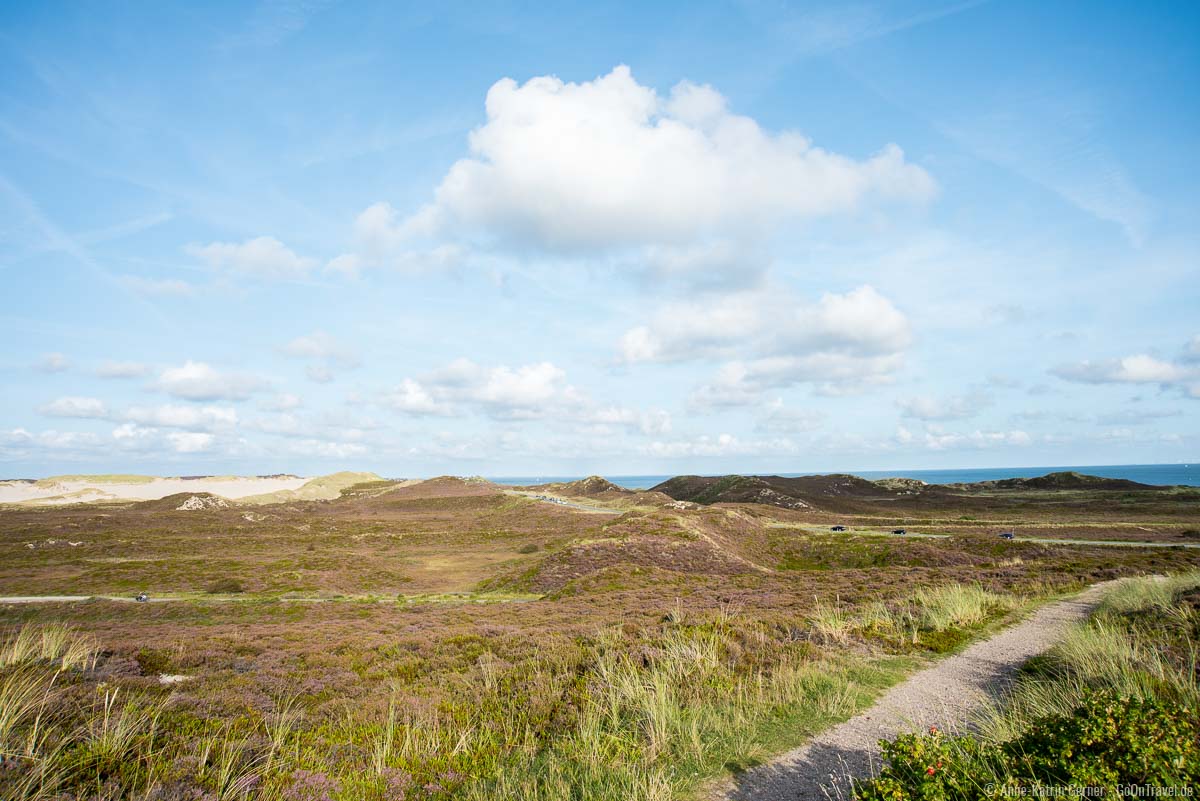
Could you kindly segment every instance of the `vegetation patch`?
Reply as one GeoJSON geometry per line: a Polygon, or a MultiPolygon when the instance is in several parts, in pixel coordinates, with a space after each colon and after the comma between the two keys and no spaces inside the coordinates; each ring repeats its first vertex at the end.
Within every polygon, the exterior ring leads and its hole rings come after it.
{"type": "Polygon", "coordinates": [[[916,799],[978,799],[1035,794],[1042,788],[1076,797],[1118,797],[1125,788],[1140,787],[1182,791],[1200,781],[1200,690],[1197,683],[1197,644],[1200,640],[1200,572],[1165,578],[1130,579],[1113,591],[1090,621],[1076,627],[1061,644],[1027,666],[1026,674],[1011,695],[984,714],[977,734],[950,737],[938,732],[904,735],[884,744],[886,766],[877,778],[855,785],[855,798],[873,801],[916,799]]]}

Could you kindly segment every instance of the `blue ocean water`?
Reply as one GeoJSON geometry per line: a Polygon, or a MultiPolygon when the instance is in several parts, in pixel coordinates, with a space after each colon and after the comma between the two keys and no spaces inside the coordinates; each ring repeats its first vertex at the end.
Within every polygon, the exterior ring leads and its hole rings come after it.
{"type": "MultiPolygon", "coordinates": [[[[1031,478],[1053,472],[1070,471],[1110,478],[1120,478],[1153,485],[1177,485],[1200,486],[1200,461],[1194,464],[1077,466],[951,469],[894,470],[890,471],[845,471],[870,480],[895,477],[912,478],[935,484],[964,483],[1011,478],[1031,478]]],[[[630,489],[646,489],[667,480],[672,475],[607,475],[609,481],[630,489]]],[[[555,482],[566,482],[585,478],[578,476],[511,476],[490,478],[496,483],[510,485],[528,485],[555,482]]],[[[820,474],[811,473],[783,473],[777,474],[786,477],[820,474]]]]}

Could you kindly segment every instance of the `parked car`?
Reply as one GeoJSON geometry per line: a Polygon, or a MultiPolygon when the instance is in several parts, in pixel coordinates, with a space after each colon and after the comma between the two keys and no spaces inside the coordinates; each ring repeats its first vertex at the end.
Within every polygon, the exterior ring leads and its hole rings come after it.
{"type": "Polygon", "coordinates": [[[140,593],[133,599],[137,602],[148,602],[148,595],[145,593],[140,593]]]}
{"type": "Polygon", "coordinates": [[[838,532],[843,532],[847,530],[846,526],[840,525],[836,525],[831,527],[831,531],[838,532]]]}
{"type": "Polygon", "coordinates": [[[892,530],[892,534],[902,536],[907,534],[906,530],[902,528],[892,530]]]}
{"type": "Polygon", "coordinates": [[[1009,540],[1013,540],[1015,535],[1013,531],[1006,531],[1000,533],[1000,537],[1009,540]]]}

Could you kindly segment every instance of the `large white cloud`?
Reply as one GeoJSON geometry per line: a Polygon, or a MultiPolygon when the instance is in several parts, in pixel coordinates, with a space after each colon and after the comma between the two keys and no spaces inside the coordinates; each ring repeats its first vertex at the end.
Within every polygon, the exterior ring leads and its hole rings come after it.
{"type": "MultiPolygon", "coordinates": [[[[906,161],[899,147],[887,143],[877,154],[860,160],[822,150],[797,132],[766,132],[751,118],[729,112],[724,96],[711,87],[681,81],[665,98],[635,80],[627,66],[618,66],[604,77],[572,84],[551,76],[536,77],[522,84],[507,78],[490,87],[486,102],[487,121],[469,137],[470,155],[454,164],[437,188],[433,201],[408,218],[398,219],[386,203],[370,207],[355,224],[359,253],[377,257],[382,252],[404,252],[406,243],[426,237],[533,245],[554,250],[607,250],[637,246],[684,246],[725,238],[756,239],[785,221],[854,210],[868,199],[924,200],[935,194],[934,180],[922,169],[906,161]]],[[[685,249],[680,257],[658,251],[656,257],[667,270],[706,260],[685,249]]],[[[361,256],[349,254],[331,266],[353,270],[361,256]]]]}

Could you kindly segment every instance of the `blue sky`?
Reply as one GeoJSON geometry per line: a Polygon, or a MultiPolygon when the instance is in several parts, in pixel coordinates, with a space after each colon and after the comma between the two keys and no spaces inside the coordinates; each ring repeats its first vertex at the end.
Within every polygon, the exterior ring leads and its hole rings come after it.
{"type": "Polygon", "coordinates": [[[303,2],[96,5],[7,3],[0,12],[0,333],[7,345],[0,357],[0,475],[36,476],[67,472],[254,473],[372,469],[388,475],[736,472],[1194,461],[1200,458],[1200,118],[1200,12],[1193,3],[993,2],[922,3],[430,4],[303,2]]]}

